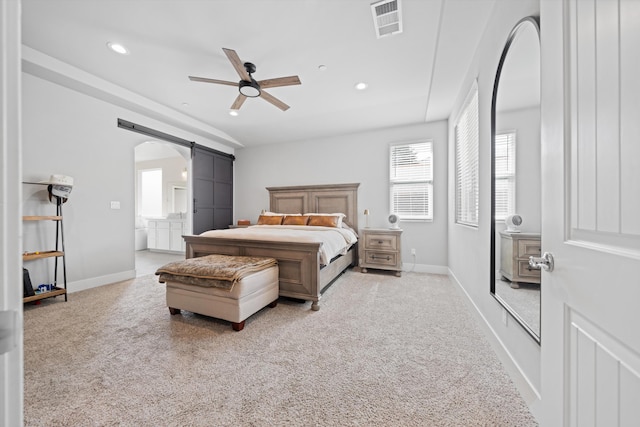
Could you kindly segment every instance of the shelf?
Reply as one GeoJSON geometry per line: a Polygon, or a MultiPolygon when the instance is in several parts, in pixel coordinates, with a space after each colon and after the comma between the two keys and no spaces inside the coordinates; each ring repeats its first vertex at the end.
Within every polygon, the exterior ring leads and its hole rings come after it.
{"type": "Polygon", "coordinates": [[[34,221],[49,220],[58,221],[62,220],[62,216],[23,216],[23,220],[26,221],[34,221]]]}
{"type": "Polygon", "coordinates": [[[60,251],[41,251],[43,252],[39,252],[29,253],[23,254],[23,261],[28,261],[38,259],[53,257],[59,257],[64,255],[64,252],[60,251]]]}
{"type": "Polygon", "coordinates": [[[66,289],[55,287],[54,290],[42,293],[36,293],[36,295],[31,296],[23,298],[23,303],[25,303],[39,300],[60,295],[62,295],[66,294],[66,289]]]}
{"type": "MultiPolygon", "coordinates": [[[[63,227],[62,204],[61,198],[56,197],[56,210],[55,215],[28,215],[22,216],[23,221],[54,221],[56,226],[55,235],[55,250],[47,250],[23,252],[22,257],[23,262],[39,260],[49,258],[53,258],[55,263],[53,280],[51,282],[55,284],[52,290],[40,293],[35,289],[35,295],[29,296],[23,296],[23,302],[26,303],[63,295],[66,302],[67,300],[67,279],[66,274],[64,234],[63,227]],[[58,283],[58,258],[62,258],[62,268],[63,280],[58,283]]],[[[38,226],[38,228],[46,228],[47,233],[50,227],[38,226]]],[[[27,285],[29,284],[24,280],[27,285]]]]}

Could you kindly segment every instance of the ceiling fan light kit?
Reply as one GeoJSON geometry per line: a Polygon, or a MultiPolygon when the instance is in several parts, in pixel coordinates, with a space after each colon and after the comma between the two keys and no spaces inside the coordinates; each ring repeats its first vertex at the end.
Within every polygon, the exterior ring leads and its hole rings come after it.
{"type": "Polygon", "coordinates": [[[302,84],[298,76],[291,76],[257,81],[250,75],[256,71],[256,67],[253,63],[247,62],[243,63],[235,51],[230,49],[223,48],[223,50],[237,72],[241,79],[238,83],[222,80],[212,79],[200,77],[188,76],[191,81],[219,84],[239,87],[239,95],[231,106],[231,110],[238,110],[242,105],[247,97],[252,98],[260,97],[283,111],[290,109],[288,105],[263,90],[265,88],[288,86],[302,84]]]}
{"type": "Polygon", "coordinates": [[[249,97],[257,97],[261,95],[260,87],[256,81],[252,79],[251,81],[247,81],[241,80],[239,83],[239,92],[243,95],[249,97]]]}

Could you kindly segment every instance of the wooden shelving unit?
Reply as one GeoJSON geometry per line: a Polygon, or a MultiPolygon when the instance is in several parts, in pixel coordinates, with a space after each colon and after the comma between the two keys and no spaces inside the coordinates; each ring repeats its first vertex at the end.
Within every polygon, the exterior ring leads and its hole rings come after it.
{"type": "Polygon", "coordinates": [[[60,204],[57,210],[60,215],[48,216],[24,216],[22,221],[45,221],[50,220],[56,222],[56,246],[54,250],[30,252],[23,254],[23,262],[55,257],[55,262],[53,288],[51,291],[43,292],[38,292],[35,288],[36,294],[23,298],[23,303],[33,302],[47,298],[64,295],[66,302],[67,300],[66,262],[65,264],[63,221],[60,204]],[[58,259],[62,258],[63,272],[63,279],[62,286],[58,286],[58,259]]]}
{"type": "Polygon", "coordinates": [[[57,287],[55,287],[54,290],[42,293],[37,293],[33,296],[31,296],[23,298],[23,303],[26,303],[60,295],[65,295],[65,299],[66,297],[66,289],[57,287]]]}

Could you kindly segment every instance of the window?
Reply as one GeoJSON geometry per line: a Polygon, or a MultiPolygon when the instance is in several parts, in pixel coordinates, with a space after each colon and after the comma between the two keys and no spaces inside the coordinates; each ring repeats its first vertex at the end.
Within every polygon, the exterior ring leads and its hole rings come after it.
{"type": "Polygon", "coordinates": [[[402,220],[433,220],[433,154],[431,142],[416,142],[418,143],[397,144],[390,146],[390,210],[402,220]]]}
{"type": "Polygon", "coordinates": [[[456,194],[455,217],[456,223],[474,226],[478,226],[478,201],[479,197],[478,160],[478,141],[479,137],[478,124],[478,101],[477,82],[475,82],[464,104],[460,115],[455,125],[455,156],[456,178],[456,194]]]}
{"type": "Polygon", "coordinates": [[[139,198],[140,202],[139,209],[139,215],[146,217],[162,217],[162,169],[150,169],[148,170],[141,170],[139,173],[139,198]]]}
{"type": "Polygon", "coordinates": [[[496,221],[504,219],[515,212],[515,184],[516,176],[515,169],[516,165],[515,156],[516,135],[515,131],[511,131],[498,134],[495,136],[494,153],[494,183],[495,187],[494,194],[494,218],[496,221]]]}

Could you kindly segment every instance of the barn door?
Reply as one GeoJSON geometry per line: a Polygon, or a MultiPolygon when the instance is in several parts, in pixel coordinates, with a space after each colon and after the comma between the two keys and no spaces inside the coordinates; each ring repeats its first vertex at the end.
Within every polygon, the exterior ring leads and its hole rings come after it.
{"type": "Polygon", "coordinates": [[[233,222],[233,156],[218,152],[196,145],[192,152],[193,159],[192,163],[193,205],[193,234],[199,234],[207,230],[227,228],[233,222]]]}
{"type": "Polygon", "coordinates": [[[640,61],[637,50],[640,45],[640,3],[636,0],[564,0],[541,2],[542,78],[542,205],[543,251],[553,257],[555,266],[543,272],[545,286],[542,292],[542,380],[543,426],[640,426],[640,197],[640,103],[640,61]]]}

